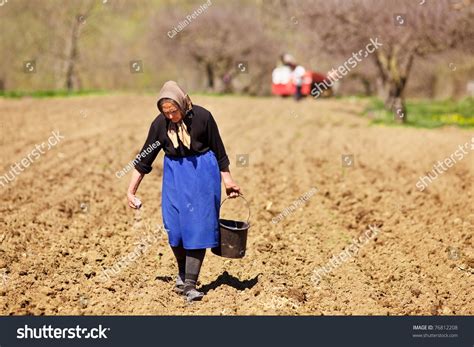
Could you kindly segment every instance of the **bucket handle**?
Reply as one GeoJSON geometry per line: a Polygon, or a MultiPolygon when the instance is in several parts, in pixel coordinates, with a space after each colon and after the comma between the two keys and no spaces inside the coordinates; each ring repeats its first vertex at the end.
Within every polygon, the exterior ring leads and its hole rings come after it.
{"type": "MultiPolygon", "coordinates": [[[[247,223],[249,226],[250,216],[250,206],[248,202],[244,197],[243,194],[239,194],[238,197],[242,198],[245,202],[248,209],[248,214],[247,223]]],[[[222,207],[222,206],[226,200],[230,199],[230,197],[226,197],[222,202],[220,206],[222,207]]]]}

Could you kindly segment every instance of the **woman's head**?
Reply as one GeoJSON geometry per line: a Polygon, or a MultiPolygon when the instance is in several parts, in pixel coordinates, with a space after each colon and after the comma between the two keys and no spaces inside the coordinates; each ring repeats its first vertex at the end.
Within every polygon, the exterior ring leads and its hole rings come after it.
{"type": "Polygon", "coordinates": [[[159,100],[158,105],[159,110],[162,112],[165,117],[169,119],[174,123],[176,123],[182,120],[183,116],[183,112],[177,102],[170,98],[163,98],[159,100]]]}
{"type": "Polygon", "coordinates": [[[192,103],[189,97],[177,83],[173,81],[167,81],[163,86],[161,90],[159,95],[157,104],[158,108],[163,115],[170,120],[175,123],[181,121],[188,111],[192,110],[192,103]]]}

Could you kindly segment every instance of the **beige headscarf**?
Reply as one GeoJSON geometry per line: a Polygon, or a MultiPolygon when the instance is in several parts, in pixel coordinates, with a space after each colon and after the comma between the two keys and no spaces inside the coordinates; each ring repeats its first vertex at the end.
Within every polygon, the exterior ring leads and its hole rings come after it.
{"type": "Polygon", "coordinates": [[[189,97],[178,84],[174,81],[167,81],[163,86],[159,94],[157,105],[160,112],[164,112],[160,108],[159,103],[161,99],[168,98],[174,100],[177,104],[183,114],[183,119],[177,123],[169,122],[167,133],[172,142],[174,147],[177,148],[179,145],[178,140],[178,136],[184,146],[190,149],[191,145],[191,138],[189,133],[183,120],[186,115],[188,111],[192,110],[192,103],[189,97]]]}

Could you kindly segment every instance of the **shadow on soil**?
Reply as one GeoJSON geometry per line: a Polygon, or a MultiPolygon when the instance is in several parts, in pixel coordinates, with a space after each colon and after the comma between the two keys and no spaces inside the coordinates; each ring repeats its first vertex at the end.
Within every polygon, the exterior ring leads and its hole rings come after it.
{"type": "Polygon", "coordinates": [[[242,281],[235,277],[231,275],[225,270],[224,273],[218,276],[215,280],[208,284],[206,284],[200,287],[199,290],[207,294],[211,290],[213,290],[222,285],[227,285],[232,287],[238,290],[242,291],[246,289],[250,289],[258,283],[258,278],[260,274],[256,275],[254,278],[247,280],[242,281]]]}

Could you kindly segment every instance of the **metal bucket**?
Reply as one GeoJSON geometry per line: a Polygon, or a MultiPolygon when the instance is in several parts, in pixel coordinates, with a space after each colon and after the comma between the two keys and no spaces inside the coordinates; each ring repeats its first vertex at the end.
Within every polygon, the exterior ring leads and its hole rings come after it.
{"type": "MultiPolygon", "coordinates": [[[[239,221],[223,219],[219,219],[220,231],[220,242],[219,246],[211,249],[212,252],[217,255],[228,258],[243,258],[245,255],[247,239],[247,235],[249,227],[250,211],[249,205],[246,199],[242,195],[238,195],[245,201],[249,211],[247,221],[239,221]]],[[[221,208],[223,204],[228,198],[226,198],[221,204],[221,208]]]]}

